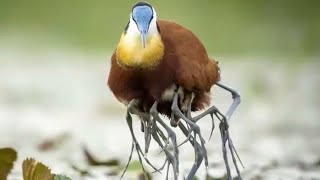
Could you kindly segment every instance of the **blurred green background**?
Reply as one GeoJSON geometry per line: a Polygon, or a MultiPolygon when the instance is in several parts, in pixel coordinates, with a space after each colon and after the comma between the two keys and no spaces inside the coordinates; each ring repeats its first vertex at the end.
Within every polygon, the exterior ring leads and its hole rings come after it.
{"type": "MultiPolygon", "coordinates": [[[[106,83],[110,65],[110,55],[116,47],[121,34],[128,21],[131,8],[138,1],[126,0],[56,0],[52,1],[38,0],[0,0],[0,147],[14,147],[18,152],[18,160],[12,174],[12,179],[21,179],[21,162],[28,157],[33,157],[51,167],[54,173],[67,175],[73,179],[80,179],[81,174],[70,166],[70,161],[77,165],[85,163],[80,145],[86,144],[98,159],[119,159],[122,165],[126,164],[131,144],[131,136],[125,121],[126,108],[116,100],[106,83]],[[39,148],[39,144],[56,139],[59,143],[50,150],[44,151],[39,148]],[[59,137],[66,134],[70,135],[64,142],[60,142],[59,137]]],[[[236,1],[198,0],[150,0],[161,19],[168,19],[179,23],[192,30],[204,43],[210,55],[220,62],[222,81],[239,91],[243,101],[231,119],[230,126],[233,139],[246,168],[241,170],[245,179],[320,179],[320,143],[319,139],[320,119],[320,72],[320,0],[240,0],[236,1]]],[[[210,164],[209,172],[216,177],[222,177],[225,172],[222,156],[218,128],[213,135],[212,141],[208,142],[208,153],[210,164]]],[[[212,90],[213,104],[225,113],[232,100],[230,94],[214,86],[212,90]]],[[[181,172],[186,172],[193,161],[194,151],[187,143],[181,150],[181,172]]],[[[210,120],[208,116],[200,125],[205,139],[210,136],[210,120]]],[[[102,168],[88,167],[88,171],[95,176],[105,180],[106,171],[102,168]]],[[[150,154],[161,168],[163,159],[155,145],[150,154]]],[[[140,131],[140,122],[134,121],[134,129],[143,144],[143,135],[140,131]]],[[[186,138],[176,129],[179,143],[186,138]]],[[[207,172],[203,165],[198,177],[207,172]]],[[[160,174],[154,174],[155,179],[164,179],[160,174]]],[[[134,172],[131,177],[137,177],[134,172]]]]}
{"type": "MultiPolygon", "coordinates": [[[[213,0],[191,1],[150,0],[149,2],[155,7],[159,18],[172,20],[186,26],[198,35],[204,43],[210,53],[217,55],[264,55],[287,56],[293,57],[298,56],[318,56],[320,51],[320,1],[314,0],[264,0],[221,1],[213,0]]],[[[0,33],[5,36],[9,36],[15,33],[22,34],[23,38],[31,40],[37,44],[56,42],[61,42],[72,46],[90,51],[110,51],[115,48],[121,33],[127,23],[131,7],[137,1],[121,1],[99,0],[92,1],[82,0],[57,0],[53,1],[33,0],[26,1],[22,0],[0,0],[0,33]]]]}

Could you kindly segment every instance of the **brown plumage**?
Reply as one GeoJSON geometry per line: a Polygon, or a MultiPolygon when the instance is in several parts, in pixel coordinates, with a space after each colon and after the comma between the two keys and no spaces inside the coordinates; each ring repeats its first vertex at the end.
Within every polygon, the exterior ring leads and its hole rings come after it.
{"type": "Polygon", "coordinates": [[[108,84],[115,97],[120,101],[125,104],[134,99],[140,99],[139,110],[143,112],[148,112],[155,100],[159,102],[158,107],[159,112],[170,117],[172,100],[171,98],[163,99],[163,93],[174,84],[178,87],[183,88],[184,95],[180,96],[180,107],[184,105],[183,102],[193,92],[195,96],[192,105],[192,111],[200,110],[206,107],[210,102],[210,89],[220,78],[220,72],[217,62],[209,58],[205,48],[199,39],[189,30],[173,22],[158,19],[157,23],[164,47],[164,52],[163,57],[157,65],[153,69],[138,68],[136,67],[132,68],[123,66],[118,63],[116,51],[113,54],[111,60],[111,69],[109,75],[108,84]]]}
{"type": "MultiPolygon", "coordinates": [[[[168,169],[172,165],[174,179],[177,180],[179,175],[179,147],[183,144],[189,141],[194,149],[195,155],[194,163],[186,179],[190,180],[194,179],[195,175],[203,160],[205,161],[206,168],[208,168],[208,157],[204,139],[201,134],[201,130],[196,122],[207,115],[211,115],[212,119],[211,135],[214,128],[213,116],[217,117],[220,121],[219,127],[222,141],[223,155],[226,166],[228,179],[232,179],[227,156],[226,143],[227,141],[230,152],[240,180],[241,179],[240,172],[235,161],[234,151],[236,153],[229,135],[227,122],[240,102],[240,95],[231,88],[219,82],[220,78],[220,71],[217,62],[209,58],[205,48],[199,39],[189,30],[175,23],[163,20],[157,20],[157,14],[154,8],[145,1],[135,4],[131,10],[129,22],[122,35],[116,49],[111,58],[111,68],[108,81],[108,85],[118,100],[127,106],[126,120],[132,137],[133,142],[128,165],[131,159],[132,154],[135,148],[142,165],[141,156],[157,172],[158,168],[154,167],[146,157],[149,150],[150,144],[152,139],[156,142],[166,155],[166,160],[162,168],[167,164],[168,169]],[[234,100],[225,116],[214,106],[195,117],[192,116],[189,110],[194,111],[200,110],[206,108],[210,103],[210,89],[214,84],[230,92],[234,100]],[[136,138],[132,124],[132,119],[131,114],[139,115],[141,122],[141,129],[144,133],[145,150],[143,152],[136,138]],[[172,127],[178,127],[187,138],[178,146],[175,132],[159,117],[159,113],[168,116],[172,127]],[[172,152],[166,148],[171,143],[172,152]],[[166,130],[167,134],[163,133],[161,129],[166,130]],[[180,117],[184,123],[179,123],[180,117]]],[[[166,178],[168,180],[168,171],[166,178]]]]}

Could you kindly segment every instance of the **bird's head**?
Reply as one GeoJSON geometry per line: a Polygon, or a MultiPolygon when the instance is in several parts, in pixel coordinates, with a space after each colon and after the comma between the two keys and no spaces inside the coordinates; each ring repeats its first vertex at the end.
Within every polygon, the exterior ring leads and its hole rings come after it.
{"type": "Polygon", "coordinates": [[[133,7],[130,14],[129,21],[121,37],[117,50],[117,57],[121,64],[125,64],[127,66],[146,66],[151,67],[158,63],[162,57],[164,52],[164,46],[162,41],[157,23],[157,15],[155,10],[149,3],[145,2],[137,2],[133,7]]]}
{"type": "Polygon", "coordinates": [[[130,21],[134,21],[134,23],[130,23],[134,26],[136,26],[141,35],[142,45],[144,49],[146,46],[146,40],[147,34],[149,30],[150,25],[152,26],[155,24],[151,24],[151,21],[155,18],[156,20],[156,17],[154,17],[155,13],[155,12],[151,5],[145,2],[139,2],[133,7],[131,15],[130,21]]]}

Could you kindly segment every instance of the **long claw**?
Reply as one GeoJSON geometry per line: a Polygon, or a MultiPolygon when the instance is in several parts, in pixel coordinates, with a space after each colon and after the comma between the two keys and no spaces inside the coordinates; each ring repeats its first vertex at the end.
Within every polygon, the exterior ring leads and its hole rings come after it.
{"type": "MultiPolygon", "coordinates": [[[[231,117],[233,113],[234,112],[241,101],[239,93],[234,90],[231,88],[217,81],[216,85],[228,91],[232,94],[233,101],[226,114],[227,115],[223,115],[214,105],[201,114],[195,117],[191,118],[190,119],[195,123],[197,122],[205,116],[208,115],[212,116],[211,117],[212,125],[209,140],[211,139],[213,131],[215,127],[213,116],[214,114],[221,122],[219,126],[222,142],[222,147],[223,155],[226,167],[228,178],[229,179],[231,179],[231,174],[230,170],[227,155],[226,144],[228,141],[228,145],[230,150],[233,163],[237,171],[238,177],[241,179],[240,173],[235,156],[236,156],[240,163],[241,163],[242,167],[243,165],[235,148],[230,137],[228,129],[228,121],[231,117]]],[[[188,130],[188,133],[191,133],[193,131],[197,131],[197,127],[186,121],[190,126],[190,130],[188,130]]],[[[201,140],[202,137],[199,134],[201,145],[204,146],[204,141],[201,140]]],[[[187,116],[189,116],[189,112],[188,111],[187,116]]],[[[196,135],[194,135],[194,138],[196,138],[196,135]]]]}
{"type": "MultiPolygon", "coordinates": [[[[147,159],[142,151],[140,146],[135,136],[132,125],[132,118],[129,111],[129,106],[128,109],[126,117],[127,123],[132,137],[132,141],[133,141],[131,150],[128,162],[127,163],[126,167],[121,177],[123,177],[125,173],[132,158],[132,155],[134,148],[137,150],[138,157],[143,171],[145,175],[147,174],[145,169],[143,165],[142,158],[141,156],[143,156],[145,161],[149,165],[156,171],[158,171],[148,159],[147,159]]],[[[133,102],[129,103],[132,104],[132,103],[133,102]]]]}
{"type": "Polygon", "coordinates": [[[140,123],[141,128],[141,132],[142,132],[146,131],[143,129],[145,129],[144,125],[145,127],[144,122],[145,121],[141,120],[140,121],[141,125],[140,123]]]}
{"type": "MultiPolygon", "coordinates": [[[[137,152],[139,159],[139,161],[143,170],[144,174],[146,174],[145,168],[144,168],[141,157],[140,158],[140,154],[141,150],[139,145],[134,134],[134,132],[132,126],[132,118],[129,111],[127,111],[127,114],[126,118],[128,126],[129,127],[133,142],[131,151],[128,163],[126,164],[128,165],[130,163],[133,151],[134,146],[137,150],[137,152]]],[[[126,167],[124,172],[123,173],[121,177],[123,177],[124,174],[127,169],[127,167],[126,167]]]]}
{"type": "Polygon", "coordinates": [[[178,180],[179,166],[179,160],[178,156],[179,152],[178,147],[179,147],[189,141],[194,148],[195,156],[195,162],[190,171],[186,179],[188,180],[192,180],[201,164],[204,158],[206,168],[208,168],[208,161],[207,152],[205,146],[205,141],[201,134],[200,128],[196,123],[206,115],[210,115],[212,123],[209,140],[210,141],[215,127],[213,115],[215,115],[220,121],[219,128],[222,141],[222,146],[223,156],[227,172],[227,178],[231,180],[232,178],[228,160],[226,144],[228,142],[228,147],[231,153],[232,160],[238,174],[238,178],[241,179],[240,172],[237,163],[237,158],[243,167],[243,165],[230,137],[228,129],[228,121],[241,101],[238,93],[229,87],[219,82],[215,84],[228,91],[232,94],[233,101],[226,114],[224,116],[214,105],[201,114],[195,117],[191,117],[191,110],[194,96],[193,92],[189,103],[187,111],[182,113],[178,105],[178,92],[175,93],[171,109],[172,111],[172,115],[183,120],[186,124],[186,126],[181,122],[176,122],[175,118],[171,118],[172,123],[176,123],[182,131],[186,137],[186,138],[181,144],[177,145],[176,136],[173,130],[161,119],[157,110],[157,102],[155,102],[150,110],[150,114],[143,113],[141,114],[137,108],[129,108],[134,106],[137,102],[131,101],[128,106],[127,121],[132,136],[133,142],[128,162],[124,171],[121,177],[122,178],[127,169],[132,157],[135,146],[144,173],[146,174],[145,169],[142,163],[142,155],[145,161],[157,172],[164,169],[167,164],[167,170],[166,179],[168,179],[170,165],[172,165],[175,180],[178,180]],[[166,156],[165,161],[161,168],[157,169],[151,164],[144,154],[147,154],[150,147],[151,135],[161,148],[161,153],[164,152],[166,156]],[[130,113],[139,115],[142,119],[146,118],[147,120],[143,122],[142,130],[145,134],[145,149],[143,153],[133,133],[132,124],[130,113]],[[165,136],[163,132],[157,126],[158,122],[166,131],[168,136],[165,136]],[[171,154],[167,148],[171,141],[173,149],[173,154],[171,154]],[[198,143],[197,136],[200,138],[198,143]],[[152,120],[150,119],[150,115],[152,116],[152,120]]]}
{"type": "MultiPolygon", "coordinates": [[[[168,158],[166,158],[164,164],[158,169],[159,171],[163,170],[165,166],[168,161],[168,158]]],[[[156,171],[151,172],[154,173],[158,171],[156,171]]]]}
{"type": "Polygon", "coordinates": [[[190,102],[188,106],[187,113],[186,112],[187,118],[188,118],[192,120],[193,119],[191,115],[192,103],[195,96],[194,93],[191,93],[191,97],[190,102]]]}
{"type": "Polygon", "coordinates": [[[144,122],[144,126],[145,132],[144,131],[145,145],[145,155],[147,156],[148,151],[150,146],[151,140],[151,126],[152,126],[151,122],[144,122]]]}
{"type": "Polygon", "coordinates": [[[222,142],[222,146],[223,156],[227,172],[228,179],[232,179],[232,178],[228,161],[227,154],[226,146],[226,142],[228,142],[228,146],[231,153],[232,160],[235,167],[238,175],[238,179],[242,180],[242,178],[240,174],[240,170],[239,170],[235,156],[235,153],[237,157],[242,166],[243,166],[242,162],[233,144],[229,134],[229,126],[227,122],[225,117],[223,115],[223,118],[221,119],[217,116],[218,117],[220,121],[220,125],[219,125],[222,142]]]}
{"type": "MultiPolygon", "coordinates": [[[[238,176],[241,180],[240,172],[237,165],[235,155],[236,155],[242,165],[242,163],[237,152],[234,147],[231,139],[229,135],[229,129],[228,131],[229,126],[227,121],[225,117],[217,108],[213,106],[203,113],[194,118],[196,122],[205,116],[209,114],[210,114],[210,116],[214,115],[219,119],[220,123],[219,127],[220,131],[221,138],[222,142],[222,148],[223,156],[227,172],[228,179],[231,179],[231,175],[230,168],[227,156],[226,143],[228,142],[229,147],[231,154],[232,160],[233,158],[233,163],[237,171],[238,175],[238,176]]],[[[212,129],[214,128],[214,125],[213,124],[212,129]]]]}
{"type": "Polygon", "coordinates": [[[215,127],[214,121],[213,114],[210,114],[212,122],[211,130],[209,138],[208,142],[209,141],[210,141],[212,137],[213,132],[215,127]]]}
{"type": "Polygon", "coordinates": [[[134,150],[134,142],[132,142],[131,152],[130,153],[129,158],[127,162],[126,166],[120,178],[121,179],[122,179],[125,173],[126,172],[129,165],[131,161],[133,152],[134,150]]]}
{"type": "Polygon", "coordinates": [[[170,143],[169,141],[166,141],[164,147],[160,149],[162,150],[157,154],[162,154],[160,153],[164,152],[164,150],[166,150],[170,143]]]}
{"type": "Polygon", "coordinates": [[[178,147],[179,147],[188,142],[191,137],[191,133],[190,132],[188,128],[188,130],[189,132],[187,137],[183,142],[178,145],[178,147]]]}
{"type": "Polygon", "coordinates": [[[229,135],[229,131],[228,133],[228,138],[229,138],[228,142],[231,144],[232,148],[236,155],[238,160],[240,163],[243,169],[244,168],[245,168],[243,163],[242,162],[242,161],[235,147],[234,146],[232,141],[229,135]]]}
{"type": "Polygon", "coordinates": [[[226,145],[227,137],[226,139],[224,128],[224,124],[222,123],[220,123],[219,128],[220,126],[220,131],[222,142],[222,147],[223,157],[225,164],[226,167],[228,180],[232,180],[232,178],[229,165],[227,154],[226,145]]]}
{"type": "Polygon", "coordinates": [[[179,179],[178,178],[179,170],[179,157],[178,159],[179,152],[176,140],[176,136],[173,130],[160,118],[159,113],[157,110],[157,106],[158,102],[155,102],[151,108],[150,111],[150,113],[153,118],[153,124],[156,124],[156,122],[159,122],[162,127],[166,130],[168,134],[168,138],[166,139],[171,140],[171,141],[173,148],[173,158],[172,156],[163,145],[159,139],[159,137],[155,130],[152,134],[153,134],[154,139],[158,139],[156,141],[164,151],[165,152],[168,159],[168,167],[171,163],[173,167],[174,177],[175,180],[179,179]]]}
{"type": "Polygon", "coordinates": [[[178,106],[178,98],[179,94],[176,92],[174,96],[174,97],[171,109],[173,113],[187,123],[190,127],[189,131],[185,128],[183,124],[181,123],[178,124],[180,128],[188,139],[189,139],[194,146],[195,154],[196,154],[195,159],[195,163],[187,177],[188,180],[193,178],[196,172],[200,166],[202,162],[203,157],[205,160],[206,168],[208,165],[208,161],[206,149],[204,144],[205,144],[203,137],[201,135],[200,127],[197,125],[195,123],[192,119],[187,118],[180,110],[178,106]],[[198,135],[200,139],[201,145],[198,144],[196,137],[198,135]],[[194,132],[194,135],[192,139],[191,133],[194,132]],[[196,146],[196,145],[198,145],[200,146],[196,146]]]}
{"type": "Polygon", "coordinates": [[[226,131],[226,137],[227,135],[229,149],[231,153],[231,158],[232,156],[233,163],[235,166],[238,176],[238,178],[242,179],[241,178],[240,171],[237,165],[237,160],[236,161],[234,153],[236,153],[237,158],[238,158],[240,163],[241,163],[242,167],[243,167],[242,161],[240,159],[237,152],[233,146],[232,140],[229,137],[229,133],[230,132],[226,131]]]}
{"type": "MultiPolygon", "coordinates": [[[[203,160],[203,153],[201,151],[202,148],[200,144],[196,141],[195,142],[192,136],[191,136],[189,140],[189,141],[194,148],[195,150],[196,155],[195,156],[195,162],[192,167],[186,179],[187,180],[192,180],[194,178],[195,174],[200,166],[203,160]]],[[[178,123],[179,127],[185,136],[188,136],[189,132],[186,128],[182,123],[178,123]]]]}
{"type": "MultiPolygon", "coordinates": [[[[154,139],[164,151],[166,155],[166,159],[164,165],[160,168],[158,169],[160,170],[164,169],[166,163],[168,163],[168,167],[169,169],[171,163],[173,165],[175,163],[175,159],[173,155],[166,149],[165,150],[164,146],[161,141],[158,135],[162,133],[159,128],[157,128],[156,122],[154,122],[153,131],[152,130],[152,135],[154,139]],[[160,131],[161,133],[157,132],[160,131]]],[[[178,177],[178,173],[175,173],[174,176],[175,179],[179,178],[178,177]]],[[[168,179],[168,174],[169,172],[168,171],[170,170],[167,170],[166,179],[168,179]]]]}

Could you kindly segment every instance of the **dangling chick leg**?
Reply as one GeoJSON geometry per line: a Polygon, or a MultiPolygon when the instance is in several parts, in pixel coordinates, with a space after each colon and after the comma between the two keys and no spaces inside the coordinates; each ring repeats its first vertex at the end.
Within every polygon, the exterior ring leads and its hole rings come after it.
{"type": "MultiPolygon", "coordinates": [[[[153,118],[154,123],[152,124],[156,124],[156,122],[160,122],[158,123],[167,131],[168,135],[168,139],[170,139],[172,144],[173,150],[173,158],[169,156],[171,155],[167,153],[166,154],[170,164],[171,162],[173,167],[174,177],[176,179],[178,179],[179,169],[179,157],[178,159],[179,153],[176,139],[176,135],[172,129],[160,118],[159,113],[157,109],[158,102],[156,100],[150,110],[151,115],[153,118]]],[[[159,141],[158,143],[165,151],[166,152],[166,150],[165,146],[160,145],[159,141]]]]}
{"type": "Polygon", "coordinates": [[[130,163],[134,149],[135,148],[136,148],[139,160],[140,163],[144,173],[146,176],[146,172],[145,169],[143,165],[142,158],[143,157],[147,164],[151,166],[155,171],[158,171],[150,162],[146,157],[142,151],[140,146],[135,136],[132,125],[132,118],[130,114],[130,110],[135,111],[134,108],[134,106],[136,102],[136,100],[132,100],[128,105],[128,108],[126,118],[127,122],[132,138],[132,145],[130,155],[126,166],[121,176],[121,178],[123,177],[130,163]]]}
{"type": "MultiPolygon", "coordinates": [[[[178,104],[178,93],[176,92],[174,96],[173,102],[172,105],[172,112],[187,123],[190,127],[189,132],[187,136],[187,140],[192,139],[193,143],[193,144],[197,143],[197,136],[199,137],[201,145],[201,148],[197,147],[193,148],[195,149],[196,159],[194,160],[197,161],[197,155],[201,154],[200,155],[205,158],[205,163],[207,168],[208,167],[208,163],[207,152],[205,146],[205,142],[201,134],[200,128],[197,124],[193,122],[193,120],[186,117],[180,110],[178,104]],[[194,133],[193,138],[191,135],[192,131],[194,133]]],[[[196,172],[200,165],[194,166],[195,169],[192,171],[196,172]]],[[[179,127],[181,128],[180,125],[179,127]]],[[[197,164],[196,162],[194,163],[197,164]]]]}
{"type": "Polygon", "coordinates": [[[141,102],[138,100],[132,100],[128,105],[128,109],[131,114],[134,114],[139,116],[141,123],[141,131],[144,132],[145,144],[145,149],[144,153],[147,155],[150,146],[151,138],[151,123],[152,123],[150,119],[150,114],[149,112],[147,113],[143,111],[140,109],[139,108],[141,102]]]}

